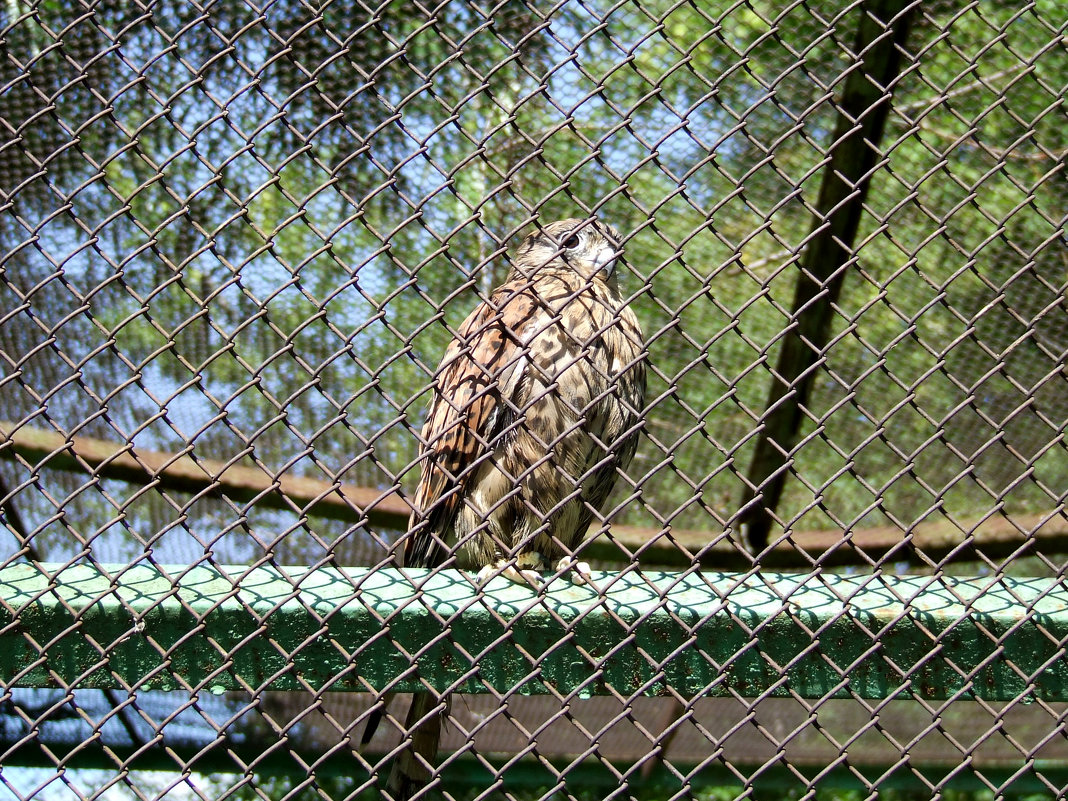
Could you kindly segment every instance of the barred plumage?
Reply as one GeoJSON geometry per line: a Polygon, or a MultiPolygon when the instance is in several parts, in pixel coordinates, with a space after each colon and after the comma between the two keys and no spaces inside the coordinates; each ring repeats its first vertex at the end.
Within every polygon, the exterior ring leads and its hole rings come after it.
{"type": "MultiPolygon", "coordinates": [[[[508,280],[470,314],[446,352],[439,368],[423,432],[423,464],[404,552],[406,566],[437,567],[452,557],[459,568],[480,571],[481,580],[500,574],[514,581],[542,582],[537,570],[572,566],[576,580],[583,581],[589,567],[572,557],[595,515],[601,512],[619,471],[626,468],[634,454],[644,401],[645,375],[641,329],[618,288],[614,268],[619,248],[618,233],[596,220],[571,219],[550,224],[528,236],[516,253],[508,280]]],[[[413,743],[396,758],[389,785],[394,798],[407,798],[430,777],[426,767],[436,752],[442,714],[426,715],[439,700],[428,694],[417,694],[405,724],[413,743]]]]}

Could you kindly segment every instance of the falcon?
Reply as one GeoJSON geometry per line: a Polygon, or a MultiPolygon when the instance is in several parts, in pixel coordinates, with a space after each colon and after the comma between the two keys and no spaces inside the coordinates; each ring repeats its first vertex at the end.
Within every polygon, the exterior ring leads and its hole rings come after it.
{"type": "MultiPolygon", "coordinates": [[[[516,252],[507,279],[461,324],[438,369],[422,435],[421,473],[402,556],[405,567],[436,567],[447,563],[477,573],[480,583],[499,575],[512,581],[543,585],[541,571],[566,572],[579,582],[588,580],[589,566],[573,556],[595,516],[600,516],[618,474],[628,466],[636,447],[645,393],[642,331],[618,286],[615,269],[620,250],[620,237],[613,228],[593,219],[571,219],[549,224],[528,235],[516,252]]],[[[395,760],[389,784],[394,799],[407,798],[428,780],[447,702],[431,692],[416,692],[404,726],[411,743],[395,760]]]]}

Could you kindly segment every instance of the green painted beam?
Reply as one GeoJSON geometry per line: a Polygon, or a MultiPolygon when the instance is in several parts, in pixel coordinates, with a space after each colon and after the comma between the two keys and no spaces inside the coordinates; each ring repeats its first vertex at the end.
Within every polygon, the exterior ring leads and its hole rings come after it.
{"type": "Polygon", "coordinates": [[[480,592],[469,575],[458,571],[211,567],[102,567],[17,564],[0,570],[0,679],[6,686],[179,689],[201,692],[305,688],[317,691],[411,690],[423,681],[441,690],[594,694],[665,694],[670,687],[684,696],[910,697],[1009,700],[1030,694],[1046,700],[1068,700],[1068,664],[1061,644],[1068,638],[1068,592],[1057,580],[959,579],[916,577],[640,572],[593,574],[601,593],[558,578],[543,592],[497,579],[480,592]]]}

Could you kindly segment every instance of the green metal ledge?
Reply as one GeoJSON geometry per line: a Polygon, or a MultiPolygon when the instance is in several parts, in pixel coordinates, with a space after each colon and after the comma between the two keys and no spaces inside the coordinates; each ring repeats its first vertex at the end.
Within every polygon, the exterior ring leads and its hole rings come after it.
{"type": "Polygon", "coordinates": [[[480,592],[470,575],[455,571],[377,569],[16,565],[0,569],[0,679],[6,686],[156,689],[219,693],[232,690],[403,691],[425,686],[467,692],[595,694],[666,694],[669,687],[683,696],[897,697],[1068,700],[1068,593],[1057,580],[959,579],[917,577],[637,572],[593,574],[599,591],[556,578],[541,592],[497,578],[480,592]]]}

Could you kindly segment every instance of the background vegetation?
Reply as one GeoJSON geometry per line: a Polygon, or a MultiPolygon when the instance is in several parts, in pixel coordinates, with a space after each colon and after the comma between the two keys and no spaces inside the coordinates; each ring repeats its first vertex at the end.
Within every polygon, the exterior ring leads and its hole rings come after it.
{"type": "MultiPolygon", "coordinates": [[[[7,144],[0,152],[3,333],[2,403],[7,419],[175,452],[380,488],[409,486],[425,389],[452,327],[507,270],[506,250],[535,220],[598,213],[628,236],[626,280],[647,334],[652,375],[647,432],[615,521],[721,532],[733,515],[804,248],[859,11],[851,7],[642,3],[602,9],[565,2],[549,16],[510,1],[490,13],[463,3],[431,18],[391,2],[371,14],[358,5],[281,2],[264,10],[233,2],[204,13],[187,3],[100,3],[79,16],[61,2],[6,6],[2,63],[7,144]]],[[[1068,72],[1056,4],[970,8],[944,2],[917,19],[849,276],[780,517],[791,529],[870,526],[1054,509],[1063,502],[1065,391],[1064,76],[1068,72]]],[[[168,497],[106,482],[80,492],[81,479],[42,473],[39,481],[5,463],[6,477],[42,551],[57,559],[75,544],[105,560],[129,560],[149,546],[165,561],[189,562],[208,551],[222,561],[247,561],[268,548],[311,560],[334,548],[342,562],[372,560],[381,533],[211,500],[168,497]]]]}
{"type": "MultiPolygon", "coordinates": [[[[645,329],[651,375],[646,431],[611,522],[707,532],[711,542],[732,526],[788,313],[837,116],[835,97],[857,57],[849,50],[863,7],[852,3],[690,2],[445,4],[435,11],[410,2],[222,3],[9,1],[0,19],[0,418],[23,425],[389,491],[411,487],[426,386],[454,327],[507,270],[507,250],[537,221],[597,213],[627,236],[623,280],[645,329]]],[[[1066,178],[1068,53],[1059,0],[1014,4],[942,1],[924,4],[914,21],[848,275],[778,517],[788,532],[948,521],[962,530],[989,516],[1063,515],[1068,467],[1066,178]]],[[[399,532],[59,471],[48,464],[5,460],[0,474],[41,559],[176,563],[376,563],[399,532]]],[[[1028,561],[983,566],[1005,572],[1063,574],[1059,557],[1040,554],[1028,561]]]]}

